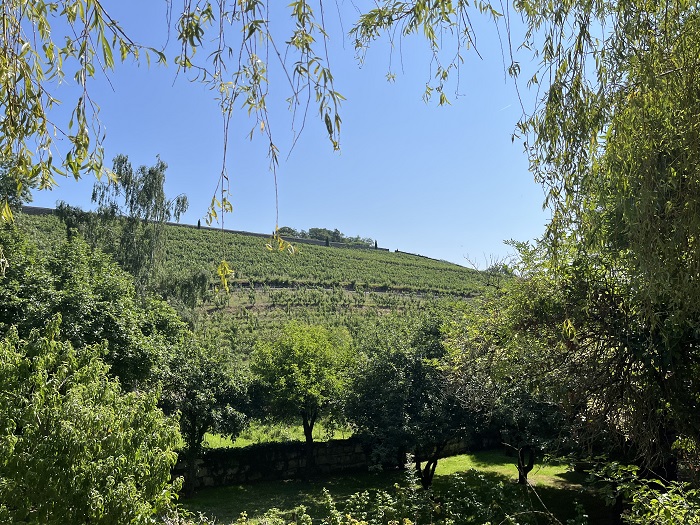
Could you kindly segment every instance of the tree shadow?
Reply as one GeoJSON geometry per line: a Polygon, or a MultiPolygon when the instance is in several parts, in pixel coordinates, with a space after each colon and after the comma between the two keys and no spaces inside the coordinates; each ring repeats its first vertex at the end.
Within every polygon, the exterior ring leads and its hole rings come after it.
{"type": "Polygon", "coordinates": [[[590,488],[569,482],[563,482],[562,486],[539,486],[534,489],[546,507],[564,524],[567,520],[575,517],[576,503],[582,505],[588,518],[588,524],[612,525],[616,523],[613,509],[605,504],[604,500],[590,488]]]}
{"type": "Polygon", "coordinates": [[[394,484],[402,481],[404,474],[398,471],[373,473],[362,472],[304,480],[267,481],[223,487],[200,489],[192,496],[182,500],[183,505],[190,511],[203,513],[221,523],[232,523],[245,511],[249,518],[261,518],[269,509],[276,508],[281,510],[284,516],[291,519],[294,509],[300,505],[304,505],[311,516],[318,517],[325,513],[323,490],[328,488],[335,501],[342,501],[352,494],[366,490],[375,491],[380,490],[393,491],[394,484]]]}
{"type": "MultiPolygon", "coordinates": [[[[435,475],[433,486],[438,499],[449,493],[454,500],[454,487],[460,487],[476,501],[490,502],[502,506],[505,512],[524,513],[532,512],[531,517],[535,523],[554,523],[546,514],[551,512],[562,524],[577,516],[577,503],[582,505],[589,523],[605,525],[614,524],[612,509],[604,505],[604,501],[589,488],[581,484],[586,478],[580,473],[567,473],[559,475],[561,483],[553,486],[537,485],[539,486],[517,484],[517,471],[513,476],[497,473],[470,469],[468,471],[446,475],[435,475]],[[510,501],[498,501],[501,499],[510,501]]],[[[483,465],[493,467],[494,463],[482,461],[483,465]]],[[[498,464],[510,464],[507,460],[498,464]]]]}
{"type": "Polygon", "coordinates": [[[472,463],[477,467],[509,466],[515,467],[517,462],[517,458],[514,454],[509,456],[501,449],[497,449],[495,450],[491,450],[479,452],[472,456],[472,463]]]}
{"type": "Polygon", "coordinates": [[[585,486],[587,483],[588,474],[571,470],[566,472],[562,473],[556,475],[557,481],[563,485],[578,485],[585,486]]]}

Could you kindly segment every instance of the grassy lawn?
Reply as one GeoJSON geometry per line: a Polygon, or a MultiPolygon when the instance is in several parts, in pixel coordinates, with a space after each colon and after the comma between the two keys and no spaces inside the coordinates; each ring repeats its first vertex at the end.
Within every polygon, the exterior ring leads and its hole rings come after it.
{"type": "Polygon", "coordinates": [[[235,522],[242,512],[247,512],[249,518],[259,518],[268,510],[275,507],[285,511],[290,511],[300,505],[306,506],[311,516],[323,514],[323,489],[327,488],[337,501],[341,501],[353,493],[371,489],[389,490],[404,477],[401,473],[368,473],[352,474],[313,481],[292,480],[273,482],[263,482],[252,484],[201,490],[193,497],[181,501],[190,511],[201,512],[216,519],[216,524],[229,524],[235,522]]]}
{"type": "MultiPolygon", "coordinates": [[[[202,490],[195,495],[182,501],[185,507],[194,512],[201,512],[215,519],[217,524],[231,524],[244,512],[254,521],[271,508],[277,508],[290,513],[297,505],[305,505],[312,517],[324,515],[323,498],[323,489],[327,488],[337,502],[343,502],[351,494],[368,490],[384,490],[392,493],[395,484],[406,480],[405,472],[356,473],[310,481],[293,480],[252,484],[202,490]]],[[[585,506],[591,524],[610,524],[607,508],[581,485],[585,476],[568,472],[565,464],[535,465],[529,476],[532,488],[516,487],[515,495],[531,502],[533,508],[543,508],[539,500],[563,522],[574,516],[574,502],[578,501],[585,506]]],[[[433,487],[437,495],[444,494],[458,476],[472,481],[474,493],[479,494],[484,485],[490,483],[516,484],[517,472],[513,458],[506,457],[502,451],[487,451],[474,454],[457,456],[440,460],[436,472],[433,487]]]]}
{"type": "MultiPolygon", "coordinates": [[[[436,476],[446,476],[472,468],[480,471],[492,473],[517,480],[516,458],[507,456],[500,450],[490,450],[467,455],[462,455],[441,459],[436,470],[436,476]]],[[[528,478],[531,483],[536,486],[555,486],[563,481],[562,475],[567,473],[567,465],[560,463],[548,463],[546,464],[536,464],[528,478]]]]}

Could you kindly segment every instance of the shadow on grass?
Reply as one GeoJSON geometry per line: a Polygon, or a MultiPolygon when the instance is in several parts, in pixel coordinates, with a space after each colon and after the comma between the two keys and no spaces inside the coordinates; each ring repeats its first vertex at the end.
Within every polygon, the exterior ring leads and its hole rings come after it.
{"type": "Polygon", "coordinates": [[[501,449],[481,451],[471,456],[471,461],[476,468],[483,467],[493,467],[497,466],[506,467],[511,466],[515,467],[518,459],[513,455],[509,456],[501,449]]]}
{"type": "Polygon", "coordinates": [[[591,490],[582,487],[574,488],[575,485],[567,484],[566,488],[540,486],[535,489],[545,506],[564,523],[575,516],[575,502],[580,503],[583,507],[588,518],[588,523],[596,525],[611,525],[615,523],[612,508],[605,505],[604,501],[591,490]]]}
{"type": "Polygon", "coordinates": [[[295,480],[262,482],[226,487],[203,489],[192,496],[182,500],[182,504],[190,511],[203,513],[216,520],[216,524],[227,524],[235,522],[242,512],[246,512],[249,518],[258,519],[271,508],[277,508],[287,515],[291,515],[296,507],[303,504],[307,509],[308,513],[315,518],[325,516],[323,489],[328,489],[336,501],[342,501],[352,494],[366,490],[381,490],[392,491],[395,483],[402,481],[404,477],[403,472],[393,471],[377,473],[351,473],[309,481],[295,480]]]}
{"type": "Polygon", "coordinates": [[[559,483],[564,484],[585,485],[587,481],[588,476],[586,473],[573,471],[569,471],[555,475],[557,476],[559,483]]]}
{"type": "Polygon", "coordinates": [[[546,516],[550,513],[563,524],[577,516],[576,503],[582,505],[588,518],[588,523],[606,525],[614,523],[612,512],[594,492],[579,484],[585,477],[578,473],[571,477],[567,473],[560,476],[568,478],[560,484],[531,486],[517,484],[516,480],[511,476],[494,472],[472,470],[461,473],[435,476],[433,486],[438,498],[444,498],[452,501],[472,498],[476,504],[483,503],[502,508],[502,514],[491,517],[500,520],[505,519],[505,514],[528,516],[528,523],[546,524],[557,522],[546,516]]]}

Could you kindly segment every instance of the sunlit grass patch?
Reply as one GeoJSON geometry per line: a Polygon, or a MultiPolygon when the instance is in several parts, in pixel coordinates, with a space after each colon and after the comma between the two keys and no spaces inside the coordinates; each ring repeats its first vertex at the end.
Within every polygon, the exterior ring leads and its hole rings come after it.
{"type": "MultiPolygon", "coordinates": [[[[435,475],[447,475],[472,469],[498,474],[517,481],[518,474],[516,464],[518,459],[514,456],[508,456],[503,450],[492,450],[469,454],[440,459],[435,475]]],[[[569,471],[568,464],[559,460],[544,458],[537,458],[533,469],[528,476],[529,482],[534,485],[556,486],[567,483],[581,484],[584,480],[586,475],[577,475],[569,471]]]]}
{"type": "MultiPolygon", "coordinates": [[[[241,448],[256,444],[272,442],[305,441],[302,425],[268,424],[253,421],[235,440],[215,434],[205,434],[205,448],[221,448],[230,447],[241,448]]],[[[313,437],[316,442],[326,441],[330,439],[347,439],[353,434],[348,428],[330,428],[326,426],[321,421],[314,426],[313,437]]]]}

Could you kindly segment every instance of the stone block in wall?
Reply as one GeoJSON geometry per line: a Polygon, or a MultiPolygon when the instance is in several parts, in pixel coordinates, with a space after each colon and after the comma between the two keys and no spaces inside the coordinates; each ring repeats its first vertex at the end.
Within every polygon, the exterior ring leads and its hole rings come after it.
{"type": "Polygon", "coordinates": [[[252,473],[251,471],[247,478],[248,481],[257,481],[262,479],[263,477],[262,473],[258,471],[253,471],[252,473]]]}

